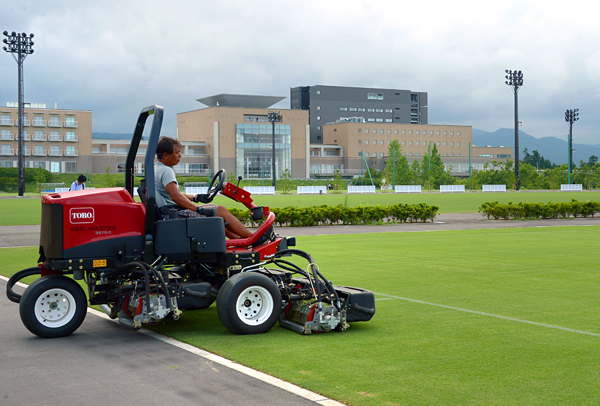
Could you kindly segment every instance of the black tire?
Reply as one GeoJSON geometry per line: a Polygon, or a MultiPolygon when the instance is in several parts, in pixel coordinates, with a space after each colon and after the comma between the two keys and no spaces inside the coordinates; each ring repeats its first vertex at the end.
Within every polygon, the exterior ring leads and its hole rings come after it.
{"type": "Polygon", "coordinates": [[[242,335],[249,334],[260,334],[269,331],[278,321],[281,311],[282,301],[281,294],[276,284],[267,276],[253,272],[238,274],[228,279],[221,288],[217,297],[217,311],[219,318],[225,327],[233,333],[242,335]]]}
{"type": "Polygon", "coordinates": [[[53,338],[66,336],[74,332],[82,324],[87,312],[87,300],[84,290],[73,279],[60,275],[49,275],[36,280],[25,290],[20,302],[20,316],[23,323],[30,332],[43,338],[53,338]]]}

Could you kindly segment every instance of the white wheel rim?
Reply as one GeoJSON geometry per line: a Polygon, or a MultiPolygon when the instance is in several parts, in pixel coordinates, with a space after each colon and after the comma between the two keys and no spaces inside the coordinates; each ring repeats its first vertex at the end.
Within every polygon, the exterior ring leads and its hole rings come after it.
{"type": "Polygon", "coordinates": [[[255,326],[264,323],[272,314],[274,306],[274,301],[272,296],[268,290],[259,286],[252,286],[241,292],[236,302],[236,308],[237,314],[241,321],[246,324],[255,326]]]}
{"type": "Polygon", "coordinates": [[[64,326],[72,320],[76,311],[76,305],[74,297],[67,290],[55,288],[56,289],[49,289],[39,296],[35,303],[34,310],[37,320],[43,325],[50,328],[58,328],[64,326]]]}

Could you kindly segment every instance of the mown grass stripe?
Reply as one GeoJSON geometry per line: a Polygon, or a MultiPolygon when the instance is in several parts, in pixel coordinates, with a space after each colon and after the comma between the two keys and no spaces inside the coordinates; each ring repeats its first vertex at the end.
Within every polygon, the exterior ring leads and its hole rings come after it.
{"type": "MultiPolygon", "coordinates": [[[[553,325],[505,316],[484,312],[435,303],[414,299],[373,292],[377,295],[384,296],[391,299],[396,299],[415,303],[428,305],[453,310],[490,317],[533,325],[565,331],[574,333],[587,335],[596,337],[600,337],[600,334],[553,325]]],[[[385,298],[381,299],[375,299],[378,300],[385,300],[385,298]]]]}

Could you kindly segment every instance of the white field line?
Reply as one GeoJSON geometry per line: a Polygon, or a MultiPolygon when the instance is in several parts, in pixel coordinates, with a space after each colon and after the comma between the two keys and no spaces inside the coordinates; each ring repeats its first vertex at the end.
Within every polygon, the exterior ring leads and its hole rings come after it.
{"type": "MultiPolygon", "coordinates": [[[[266,383],[316,403],[323,406],[344,406],[343,404],[319,394],[310,391],[280,379],[237,363],[193,346],[176,340],[167,336],[141,328],[139,332],[170,345],[177,347],[195,355],[259,380],[266,383]]],[[[110,317],[104,313],[88,307],[87,312],[110,321],[118,323],[118,321],[110,319],[110,317]]],[[[27,288],[26,284],[17,281],[16,286],[27,288]]],[[[0,275],[0,279],[8,282],[9,278],[0,275]]]]}
{"type": "Polygon", "coordinates": [[[565,331],[580,334],[592,336],[596,337],[600,337],[600,334],[579,330],[553,325],[520,319],[489,313],[440,304],[402,297],[374,292],[375,295],[385,296],[385,298],[375,300],[394,299],[401,300],[421,304],[443,308],[458,311],[474,314],[522,323],[565,331]]]}

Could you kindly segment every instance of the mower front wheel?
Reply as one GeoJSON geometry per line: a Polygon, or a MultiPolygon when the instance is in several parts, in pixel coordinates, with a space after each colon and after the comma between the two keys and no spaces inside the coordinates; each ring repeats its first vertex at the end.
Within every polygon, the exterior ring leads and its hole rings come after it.
{"type": "Polygon", "coordinates": [[[82,324],[87,312],[87,301],[85,293],[81,286],[71,279],[61,275],[49,275],[36,280],[25,290],[20,302],[20,314],[22,322],[29,331],[43,338],[53,338],[66,336],[72,333],[82,324]]]}
{"type": "Polygon", "coordinates": [[[282,301],[281,294],[276,284],[267,276],[253,272],[237,274],[226,281],[220,290],[217,299],[217,313],[224,326],[233,333],[242,335],[247,334],[260,334],[269,331],[278,321],[281,311],[282,301]]]}

